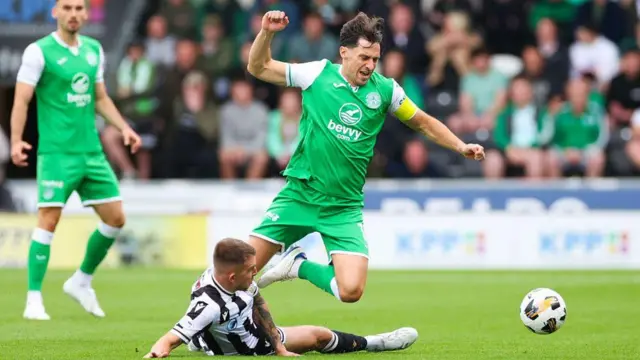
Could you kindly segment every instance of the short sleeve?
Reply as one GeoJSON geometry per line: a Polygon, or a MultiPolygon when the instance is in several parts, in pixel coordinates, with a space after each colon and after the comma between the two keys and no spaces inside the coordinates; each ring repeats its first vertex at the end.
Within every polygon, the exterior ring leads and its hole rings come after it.
{"type": "Polygon", "coordinates": [[[104,81],[105,61],[105,56],[104,51],[101,45],[100,44],[99,51],[99,63],[98,72],[96,76],[96,83],[103,83],[104,81]]]}
{"type": "Polygon", "coordinates": [[[418,111],[418,107],[407,97],[405,92],[403,88],[393,79],[393,92],[391,102],[389,106],[388,112],[392,113],[397,118],[402,121],[407,121],[411,119],[418,111]]]}
{"type": "Polygon", "coordinates": [[[17,76],[17,82],[25,83],[35,87],[38,83],[44,69],[45,63],[44,56],[40,47],[35,43],[31,43],[25,50],[22,57],[22,61],[17,76]]]}
{"type": "Polygon", "coordinates": [[[218,321],[220,318],[220,310],[219,306],[205,295],[203,295],[193,299],[186,314],[176,324],[170,332],[179,337],[184,343],[188,343],[196,334],[202,331],[212,323],[218,321]]]}
{"type": "Polygon", "coordinates": [[[288,63],[286,66],[286,85],[289,87],[298,87],[304,90],[310,87],[323,70],[326,65],[327,61],[326,59],[323,60],[303,63],[295,64],[288,63]]]}

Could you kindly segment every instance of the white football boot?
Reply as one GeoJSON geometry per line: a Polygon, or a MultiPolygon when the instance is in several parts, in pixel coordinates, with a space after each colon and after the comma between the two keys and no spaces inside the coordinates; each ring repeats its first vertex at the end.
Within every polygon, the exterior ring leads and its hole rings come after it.
{"type": "Polygon", "coordinates": [[[105,313],[101,308],[99,304],[94,290],[89,286],[84,286],[79,284],[72,279],[74,278],[70,278],[64,283],[63,288],[64,292],[70,296],[75,300],[88,312],[93,315],[97,317],[105,317],[105,313]]]}
{"type": "Polygon", "coordinates": [[[301,262],[306,259],[306,255],[300,246],[292,246],[283,254],[281,260],[273,266],[265,270],[265,271],[257,282],[258,288],[265,288],[275,282],[291,280],[297,278],[298,278],[298,272],[301,262]]]}
{"type": "Polygon", "coordinates": [[[28,295],[27,303],[23,315],[24,318],[30,320],[50,320],[50,316],[46,312],[40,295],[36,297],[40,299],[30,299],[28,295]]]}
{"type": "Polygon", "coordinates": [[[367,351],[372,352],[388,351],[399,350],[407,348],[413,344],[418,339],[418,333],[416,329],[408,327],[404,327],[388,333],[366,336],[367,342],[367,351]]]}

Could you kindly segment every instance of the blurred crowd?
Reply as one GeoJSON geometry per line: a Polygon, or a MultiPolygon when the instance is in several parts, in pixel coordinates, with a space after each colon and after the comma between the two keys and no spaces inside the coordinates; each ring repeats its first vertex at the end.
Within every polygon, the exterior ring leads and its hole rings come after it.
{"type": "Polygon", "coordinates": [[[403,0],[163,0],[145,16],[139,36],[129,45],[125,56],[112,73],[116,87],[111,89],[122,113],[142,136],[145,149],[133,157],[123,148],[119,133],[107,125],[101,132],[106,154],[122,178],[243,178],[252,179],[276,176],[284,168],[297,145],[301,95],[297,89],[277,87],[257,80],[245,72],[250,46],[260,28],[263,12],[275,9],[285,11],[291,21],[287,29],[276,36],[272,45],[273,58],[290,62],[306,62],[325,58],[338,62],[338,36],[341,25],[359,11],[386,18],[386,32],[378,71],[397,80],[416,104],[445,123],[465,141],[484,144],[488,159],[481,163],[469,162],[427,141],[391,116],[384,124],[369,172],[372,177],[410,178],[423,177],[512,177],[549,178],[565,176],[634,176],[640,172],[640,70],[640,27],[634,0],[403,0]]]}

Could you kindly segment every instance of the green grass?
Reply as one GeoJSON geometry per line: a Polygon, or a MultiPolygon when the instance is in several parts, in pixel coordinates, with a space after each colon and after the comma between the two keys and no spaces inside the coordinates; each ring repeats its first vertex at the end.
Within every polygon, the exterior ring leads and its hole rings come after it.
{"type": "MultiPolygon", "coordinates": [[[[597,359],[640,359],[640,272],[595,272],[371,272],[364,298],[358,304],[342,304],[303,281],[274,285],[263,292],[279,325],[314,324],[363,335],[388,331],[401,326],[412,326],[418,329],[420,337],[417,343],[405,351],[390,353],[364,353],[341,355],[339,359],[427,359],[450,360],[597,359]],[[562,295],[568,304],[568,322],[556,333],[545,336],[532,334],[519,322],[518,307],[526,291],[536,287],[552,287],[562,295]]],[[[45,303],[52,320],[48,322],[28,322],[21,318],[25,297],[25,271],[0,269],[0,359],[140,359],[157,338],[169,329],[183,314],[188,304],[190,286],[200,272],[141,269],[102,270],[93,283],[107,316],[103,319],[94,319],[61,292],[62,283],[71,272],[50,271],[45,282],[45,303]]],[[[180,347],[174,354],[175,358],[199,358],[180,347]]],[[[334,356],[311,354],[305,357],[326,359],[334,356]]]]}

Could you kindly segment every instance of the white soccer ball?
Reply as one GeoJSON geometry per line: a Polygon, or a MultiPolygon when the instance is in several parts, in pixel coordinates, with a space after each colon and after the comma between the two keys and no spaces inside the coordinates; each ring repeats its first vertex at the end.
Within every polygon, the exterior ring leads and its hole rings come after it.
{"type": "Polygon", "coordinates": [[[550,334],[558,330],[565,323],[567,314],[566,304],[564,300],[558,293],[551,289],[547,288],[539,288],[531,291],[525,296],[520,306],[520,317],[523,323],[528,329],[537,334],[550,334]]]}

